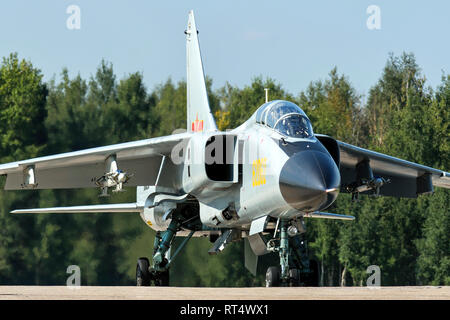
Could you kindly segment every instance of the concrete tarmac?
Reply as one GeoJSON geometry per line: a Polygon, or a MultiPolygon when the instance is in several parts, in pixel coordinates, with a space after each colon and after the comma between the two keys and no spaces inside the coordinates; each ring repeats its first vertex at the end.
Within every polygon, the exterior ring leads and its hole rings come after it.
{"type": "Polygon", "coordinates": [[[450,300],[450,286],[435,287],[431,286],[423,287],[414,287],[410,286],[400,287],[302,287],[265,288],[261,287],[251,288],[202,288],[180,287],[123,287],[113,286],[98,287],[82,286],[77,288],[62,286],[0,286],[0,300],[450,300]]]}

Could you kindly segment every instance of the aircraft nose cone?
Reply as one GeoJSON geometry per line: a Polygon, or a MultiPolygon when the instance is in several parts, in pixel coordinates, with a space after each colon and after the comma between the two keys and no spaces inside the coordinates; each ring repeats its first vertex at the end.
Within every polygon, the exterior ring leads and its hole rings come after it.
{"type": "Polygon", "coordinates": [[[300,211],[316,211],[324,209],[333,203],[337,196],[339,191],[340,181],[340,174],[336,165],[331,156],[325,153],[316,151],[303,151],[293,155],[284,165],[281,171],[279,180],[280,190],[285,201],[294,208],[300,211]]]}

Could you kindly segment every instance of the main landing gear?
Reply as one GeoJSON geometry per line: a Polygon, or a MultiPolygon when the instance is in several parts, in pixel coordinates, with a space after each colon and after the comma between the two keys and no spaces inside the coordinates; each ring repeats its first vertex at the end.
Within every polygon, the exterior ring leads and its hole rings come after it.
{"type": "Polygon", "coordinates": [[[150,286],[152,283],[156,286],[169,286],[169,269],[172,262],[194,233],[192,230],[179,246],[174,254],[170,258],[170,250],[172,242],[181,225],[181,220],[174,217],[169,225],[167,230],[163,232],[157,232],[155,237],[152,263],[150,264],[148,259],[144,257],[138,259],[136,270],[136,286],[150,286]]]}
{"type": "Polygon", "coordinates": [[[266,273],[266,287],[291,286],[318,286],[318,264],[313,260],[310,261],[308,257],[307,244],[305,237],[306,230],[304,225],[303,220],[290,221],[284,219],[280,219],[274,232],[274,236],[267,244],[268,251],[279,252],[280,266],[273,266],[269,267],[266,273]],[[276,236],[279,232],[279,237],[276,236]]]}

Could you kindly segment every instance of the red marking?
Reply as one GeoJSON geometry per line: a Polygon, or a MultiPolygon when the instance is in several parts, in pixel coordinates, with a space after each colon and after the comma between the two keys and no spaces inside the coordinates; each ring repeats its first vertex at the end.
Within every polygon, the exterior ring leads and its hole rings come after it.
{"type": "Polygon", "coordinates": [[[192,121],[192,131],[194,132],[198,132],[203,131],[203,120],[198,120],[198,114],[197,112],[196,119],[193,123],[192,121]]]}

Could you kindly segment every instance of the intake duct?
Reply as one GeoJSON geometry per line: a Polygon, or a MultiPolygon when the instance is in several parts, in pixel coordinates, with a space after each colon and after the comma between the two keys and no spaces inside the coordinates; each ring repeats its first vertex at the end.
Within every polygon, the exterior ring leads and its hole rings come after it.
{"type": "Polygon", "coordinates": [[[336,164],[339,169],[340,169],[340,153],[339,146],[336,140],[331,137],[324,135],[316,135],[316,137],[320,142],[327,150],[332,157],[336,164]]]}

